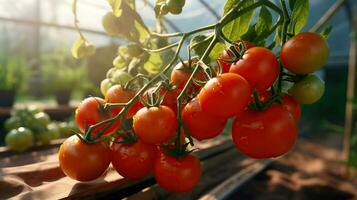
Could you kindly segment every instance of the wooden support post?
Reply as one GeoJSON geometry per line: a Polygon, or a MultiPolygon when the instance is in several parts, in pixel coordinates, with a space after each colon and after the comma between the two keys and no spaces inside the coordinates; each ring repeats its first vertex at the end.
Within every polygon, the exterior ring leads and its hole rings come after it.
{"type": "Polygon", "coordinates": [[[352,29],[351,40],[350,52],[349,57],[348,75],[347,80],[347,96],[345,112],[345,128],[343,146],[343,159],[347,161],[349,159],[350,149],[350,143],[353,130],[353,101],[355,90],[356,69],[357,61],[357,13],[355,12],[351,12],[353,13],[353,17],[351,25],[352,29]]]}

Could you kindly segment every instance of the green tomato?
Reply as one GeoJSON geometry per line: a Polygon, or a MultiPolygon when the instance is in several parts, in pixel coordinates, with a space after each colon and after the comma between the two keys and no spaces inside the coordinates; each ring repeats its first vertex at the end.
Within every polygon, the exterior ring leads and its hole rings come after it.
{"type": "Polygon", "coordinates": [[[6,131],[9,131],[13,129],[17,129],[17,128],[21,127],[21,121],[18,117],[14,116],[12,117],[11,117],[5,121],[4,126],[6,131]]]}
{"type": "Polygon", "coordinates": [[[116,71],[113,75],[113,76],[110,80],[112,83],[121,85],[123,86],[129,81],[133,78],[129,73],[122,71],[118,71],[120,70],[116,71]]]}
{"type": "Polygon", "coordinates": [[[49,145],[52,139],[52,136],[50,132],[46,131],[43,132],[42,132],[35,134],[36,143],[37,142],[41,145],[49,145]]]}
{"type": "Polygon", "coordinates": [[[28,111],[34,115],[40,112],[43,112],[43,110],[35,106],[30,106],[28,109],[28,111]]]}
{"type": "Polygon", "coordinates": [[[132,57],[136,57],[140,56],[143,52],[143,50],[140,46],[140,45],[133,43],[131,43],[127,46],[128,50],[128,54],[132,57]]]}
{"type": "MultiPolygon", "coordinates": [[[[118,55],[113,61],[112,65],[113,64],[114,67],[115,65],[116,69],[121,69],[125,67],[126,65],[126,63],[122,56],[118,55]]],[[[109,78],[108,75],[107,78],[109,78]]]]}
{"type": "Polygon", "coordinates": [[[111,68],[107,71],[106,76],[106,78],[110,79],[111,78],[112,78],[114,74],[117,70],[114,66],[113,68],[111,68]]]}
{"type": "Polygon", "coordinates": [[[118,19],[114,14],[113,12],[109,12],[105,14],[102,19],[102,24],[107,34],[111,36],[115,36],[120,34],[121,32],[121,28],[123,27],[120,27],[120,23],[118,19]]]}
{"type": "Polygon", "coordinates": [[[315,75],[312,74],[305,77],[299,81],[294,84],[290,89],[289,92],[299,103],[304,104],[311,104],[317,102],[323,95],[325,90],[325,86],[324,81],[315,75]]]}
{"type": "Polygon", "coordinates": [[[43,112],[40,112],[36,114],[35,113],[34,117],[36,121],[36,122],[45,127],[50,123],[50,119],[49,115],[43,112]]]}
{"type": "Polygon", "coordinates": [[[105,79],[101,82],[100,87],[101,93],[104,95],[102,96],[106,96],[106,94],[110,87],[113,86],[113,82],[112,84],[111,81],[109,79],[105,79]]]}
{"type": "Polygon", "coordinates": [[[60,135],[64,137],[68,137],[72,135],[73,135],[72,128],[70,125],[70,123],[62,122],[58,124],[60,135]]]}
{"type": "Polygon", "coordinates": [[[166,5],[169,12],[173,14],[177,14],[176,15],[181,13],[182,11],[182,9],[185,3],[185,0],[166,0],[166,5]]]}
{"type": "Polygon", "coordinates": [[[49,132],[52,137],[51,139],[58,139],[60,136],[60,131],[59,126],[55,123],[51,123],[47,126],[48,134],[49,132]]]}
{"type": "Polygon", "coordinates": [[[23,127],[19,127],[21,128],[11,130],[6,136],[5,138],[5,142],[8,147],[12,150],[19,152],[22,152],[26,150],[32,146],[33,144],[34,138],[33,133],[28,129],[23,127]]]}

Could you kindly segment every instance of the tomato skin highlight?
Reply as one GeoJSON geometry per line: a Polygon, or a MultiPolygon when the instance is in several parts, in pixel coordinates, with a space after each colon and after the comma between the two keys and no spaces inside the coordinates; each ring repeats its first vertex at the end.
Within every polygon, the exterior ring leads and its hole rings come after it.
{"type": "Polygon", "coordinates": [[[58,153],[59,159],[59,163],[62,170],[67,176],[73,179],[80,181],[90,181],[95,179],[101,176],[108,167],[111,160],[109,147],[105,143],[90,144],[86,144],[81,141],[75,134],[65,140],[63,144],[61,145],[58,153]]]}
{"type": "MultiPolygon", "coordinates": [[[[134,91],[128,90],[124,90],[124,88],[120,85],[115,85],[111,87],[110,87],[106,94],[105,99],[108,103],[126,103],[130,101],[136,94],[136,92],[134,91]]],[[[143,107],[139,100],[135,103],[129,108],[126,114],[126,118],[132,118],[132,117],[137,111],[143,107]]],[[[114,108],[111,110],[116,116],[122,110],[122,106],[114,108]]]]}
{"type": "Polygon", "coordinates": [[[225,127],[227,120],[226,118],[222,118],[216,117],[202,111],[202,109],[197,98],[191,100],[184,108],[182,112],[182,117],[185,123],[185,124],[190,132],[192,137],[196,138],[198,140],[210,139],[218,135],[222,132],[225,127]]]}
{"type": "Polygon", "coordinates": [[[175,113],[172,109],[163,105],[158,106],[160,107],[151,107],[149,108],[145,107],[139,110],[133,117],[133,127],[135,132],[139,138],[139,139],[148,144],[157,145],[163,144],[169,141],[174,135],[176,131],[177,127],[177,121],[175,113]]]}
{"type": "Polygon", "coordinates": [[[289,90],[289,92],[299,103],[304,104],[312,104],[318,101],[323,95],[325,90],[325,86],[324,81],[320,79],[320,78],[313,74],[310,74],[301,80],[295,83],[289,90]]]}
{"type": "MultiPolygon", "coordinates": [[[[75,112],[75,120],[77,124],[79,129],[81,132],[85,132],[86,126],[90,127],[90,126],[94,125],[111,117],[115,115],[112,111],[108,113],[111,116],[103,116],[99,108],[99,105],[105,105],[105,100],[101,98],[97,97],[88,97],[82,101],[78,107],[75,112]]],[[[107,135],[112,133],[116,131],[120,123],[119,119],[118,121],[111,126],[110,127],[103,135],[107,135]]],[[[92,135],[94,135],[98,133],[98,132],[106,127],[106,125],[103,125],[93,130],[92,135]]]]}
{"type": "Polygon", "coordinates": [[[289,39],[284,45],[281,50],[280,56],[282,63],[286,69],[294,73],[299,74],[308,74],[314,72],[318,70],[325,65],[328,59],[329,55],[329,47],[325,39],[320,35],[315,33],[309,32],[304,32],[306,33],[301,33],[289,39]]]}
{"type": "Polygon", "coordinates": [[[168,191],[177,193],[188,192],[194,189],[194,188],[198,183],[200,179],[201,175],[201,167],[199,159],[193,155],[189,154],[182,158],[177,158],[164,154],[166,153],[161,153],[159,157],[155,160],[154,172],[155,178],[160,187],[161,187],[168,191]]]}
{"type": "Polygon", "coordinates": [[[263,92],[273,85],[278,76],[279,68],[278,61],[276,57],[273,52],[268,49],[261,47],[254,47],[249,49],[248,49],[240,60],[232,64],[229,71],[231,73],[235,73],[240,75],[248,81],[252,88],[254,88],[261,92],[263,92]]]}
{"type": "Polygon", "coordinates": [[[137,180],[142,178],[150,174],[153,170],[155,161],[157,154],[157,147],[153,145],[145,144],[139,140],[133,144],[123,144],[113,143],[111,147],[111,152],[112,164],[115,169],[121,176],[132,179],[137,180]]]}
{"type": "Polygon", "coordinates": [[[241,76],[237,74],[231,73],[226,73],[218,76],[208,81],[202,89],[198,95],[199,102],[202,108],[202,111],[210,114],[217,117],[225,118],[229,118],[235,115],[240,115],[244,110],[247,106],[251,98],[251,89],[247,81],[241,76]]]}
{"type": "Polygon", "coordinates": [[[274,103],[271,107],[263,111],[258,112],[250,110],[246,110],[242,115],[237,117],[234,122],[232,128],[232,139],[237,148],[244,154],[253,158],[269,158],[281,156],[292,148],[297,138],[297,128],[295,120],[289,112],[282,106],[274,103]]]}
{"type": "Polygon", "coordinates": [[[281,97],[282,101],[283,99],[284,104],[283,106],[291,113],[297,123],[300,120],[301,116],[301,107],[298,101],[293,97],[287,94],[286,94],[281,97]]]}

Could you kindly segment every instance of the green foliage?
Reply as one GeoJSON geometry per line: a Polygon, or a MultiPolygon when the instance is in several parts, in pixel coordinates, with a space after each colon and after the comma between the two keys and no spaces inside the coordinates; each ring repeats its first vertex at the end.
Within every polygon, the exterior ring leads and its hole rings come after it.
{"type": "Polygon", "coordinates": [[[325,28],[320,32],[320,36],[321,35],[326,39],[328,39],[329,36],[332,31],[333,27],[334,26],[329,26],[325,28]]]}
{"type": "Polygon", "coordinates": [[[309,13],[309,0],[300,0],[296,1],[290,1],[290,5],[292,9],[291,19],[290,24],[288,28],[289,33],[293,33],[294,35],[297,33],[299,33],[306,24],[308,19],[309,13]]]}
{"type": "Polygon", "coordinates": [[[49,94],[57,90],[71,90],[69,91],[78,90],[85,90],[91,87],[94,87],[88,80],[86,61],[84,60],[74,60],[69,57],[66,53],[61,51],[56,52],[49,55],[45,55],[42,59],[42,68],[43,82],[45,82],[43,90],[44,92],[49,94]]]}
{"type": "MultiPolygon", "coordinates": [[[[223,31],[226,37],[232,41],[237,41],[242,35],[248,31],[250,23],[254,13],[254,10],[247,12],[234,20],[226,25],[224,26],[223,31]]],[[[228,14],[227,13],[232,7],[236,5],[239,0],[228,0],[225,5],[224,8],[224,14],[228,14]]],[[[243,0],[245,1],[240,1],[239,6],[239,8],[244,8],[254,3],[254,1],[252,0],[243,0]]]]}
{"type": "Polygon", "coordinates": [[[17,91],[20,90],[24,89],[25,83],[27,79],[28,75],[28,69],[29,67],[27,62],[25,58],[20,56],[16,56],[13,54],[4,53],[6,54],[1,55],[0,58],[0,89],[3,90],[11,90],[13,89],[17,91]]]}

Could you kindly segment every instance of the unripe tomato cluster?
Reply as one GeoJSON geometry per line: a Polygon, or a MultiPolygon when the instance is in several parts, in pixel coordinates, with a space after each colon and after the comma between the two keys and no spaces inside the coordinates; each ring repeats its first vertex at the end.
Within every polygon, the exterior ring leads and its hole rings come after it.
{"type": "Polygon", "coordinates": [[[297,137],[297,124],[301,116],[300,103],[312,103],[318,100],[323,94],[323,82],[314,75],[307,74],[315,71],[324,65],[328,57],[328,46],[322,37],[313,33],[302,33],[292,38],[282,47],[280,55],[281,62],[272,51],[263,47],[255,47],[252,43],[245,42],[244,52],[237,47],[235,52],[224,51],[218,61],[222,73],[210,78],[203,70],[193,71],[197,61],[178,63],[171,72],[169,87],[163,87],[159,84],[149,87],[137,98],[137,91],[129,89],[122,84],[114,85],[102,91],[106,98],[90,97],[82,101],[77,109],[75,118],[79,128],[84,133],[88,132],[88,128],[92,127],[90,134],[85,134],[90,138],[103,138],[111,136],[112,140],[92,144],[88,144],[82,141],[76,136],[72,136],[61,146],[59,154],[60,164],[64,173],[70,177],[80,181],[92,180],[102,175],[111,162],[116,171],[123,177],[133,179],[140,179],[152,173],[160,186],[165,189],[172,192],[186,192],[191,190],[198,184],[201,174],[200,161],[186,149],[189,143],[185,140],[185,136],[200,140],[212,139],[222,133],[229,119],[234,119],[231,133],[234,144],[241,153],[253,158],[270,158],[280,156],[289,151],[293,146],[297,137]],[[294,77],[295,83],[290,90],[290,94],[277,92],[275,88],[279,78],[283,78],[278,67],[280,61],[290,78],[294,77]],[[178,97],[182,91],[187,92],[182,101],[177,105],[178,97]],[[111,123],[98,124],[109,119],[116,119],[111,123]],[[192,81],[191,76],[197,81],[192,81]],[[118,105],[111,107],[107,105],[118,105]]]}

